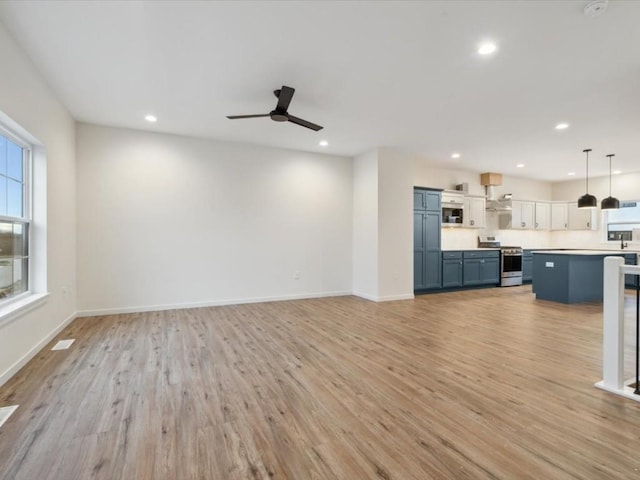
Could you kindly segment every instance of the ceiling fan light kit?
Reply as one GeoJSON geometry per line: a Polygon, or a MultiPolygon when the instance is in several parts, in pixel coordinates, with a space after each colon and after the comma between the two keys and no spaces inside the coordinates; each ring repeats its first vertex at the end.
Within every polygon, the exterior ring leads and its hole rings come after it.
{"type": "Polygon", "coordinates": [[[282,88],[274,91],[274,95],[278,98],[276,108],[269,113],[265,114],[238,115],[234,116],[227,116],[228,119],[240,119],[264,117],[270,117],[272,121],[281,122],[289,122],[317,131],[321,130],[323,127],[292,115],[288,113],[288,108],[293,96],[295,89],[287,86],[282,86],[282,88]]]}

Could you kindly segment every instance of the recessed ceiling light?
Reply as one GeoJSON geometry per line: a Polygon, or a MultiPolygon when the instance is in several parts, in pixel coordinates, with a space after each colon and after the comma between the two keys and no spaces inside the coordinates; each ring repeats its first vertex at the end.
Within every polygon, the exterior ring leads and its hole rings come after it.
{"type": "Polygon", "coordinates": [[[569,126],[569,124],[565,123],[560,123],[555,126],[555,129],[559,130],[563,130],[568,128],[569,126]]]}
{"type": "Polygon", "coordinates": [[[325,147],[329,145],[327,144],[329,144],[327,140],[321,140],[319,143],[320,146],[325,147]]]}
{"type": "Polygon", "coordinates": [[[457,153],[453,153],[451,156],[451,158],[456,159],[461,157],[461,154],[457,153]]]}
{"type": "Polygon", "coordinates": [[[478,50],[478,53],[482,55],[488,55],[493,53],[497,50],[497,46],[493,43],[491,42],[486,42],[481,45],[478,50]]]}
{"type": "Polygon", "coordinates": [[[522,164],[517,164],[516,167],[518,168],[522,168],[526,165],[522,164]]]}
{"type": "Polygon", "coordinates": [[[620,174],[623,172],[620,170],[617,170],[613,171],[613,174],[620,174]]]}
{"type": "Polygon", "coordinates": [[[157,122],[157,117],[153,115],[149,114],[144,117],[146,121],[150,122],[152,123],[157,122]]]}
{"type": "Polygon", "coordinates": [[[569,177],[570,176],[574,176],[575,174],[575,172],[568,172],[569,177]]]}

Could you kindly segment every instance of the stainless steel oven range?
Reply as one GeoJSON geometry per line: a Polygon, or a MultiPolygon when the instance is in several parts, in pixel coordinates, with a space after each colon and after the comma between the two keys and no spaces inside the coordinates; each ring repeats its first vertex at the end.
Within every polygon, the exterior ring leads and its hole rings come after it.
{"type": "Polygon", "coordinates": [[[501,253],[500,260],[500,286],[513,286],[522,285],[523,272],[522,271],[522,257],[523,251],[522,247],[516,246],[502,246],[498,238],[494,236],[479,236],[478,245],[479,248],[499,248],[501,253]]]}

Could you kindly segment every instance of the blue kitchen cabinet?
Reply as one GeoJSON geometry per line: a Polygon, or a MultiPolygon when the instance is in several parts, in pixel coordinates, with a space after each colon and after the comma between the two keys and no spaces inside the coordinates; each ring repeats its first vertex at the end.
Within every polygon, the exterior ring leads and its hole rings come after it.
{"type": "Polygon", "coordinates": [[[603,282],[604,258],[608,256],[615,256],[624,257],[623,253],[600,251],[547,250],[549,251],[536,251],[533,255],[533,275],[532,290],[537,299],[566,303],[599,302],[603,300],[603,282]]]}
{"type": "Polygon", "coordinates": [[[441,237],[441,214],[440,191],[421,189],[414,189],[414,291],[422,291],[438,289],[442,287],[441,237]]]}
{"type": "Polygon", "coordinates": [[[414,290],[421,290],[426,288],[425,264],[426,260],[426,240],[425,236],[426,224],[425,211],[414,211],[414,290]]]}
{"type": "MultiPolygon", "coordinates": [[[[626,274],[625,277],[625,286],[628,288],[636,288],[636,279],[639,277],[635,275],[630,275],[626,274]]],[[[624,256],[626,265],[636,265],[637,256],[634,252],[634,254],[625,254],[624,256]]]]}
{"type": "Polygon", "coordinates": [[[500,263],[499,252],[496,252],[496,255],[487,257],[484,260],[481,266],[481,279],[483,285],[496,285],[500,283],[500,263]]]}
{"type": "Polygon", "coordinates": [[[523,282],[527,283],[532,281],[533,271],[533,254],[531,250],[524,250],[523,253],[522,260],[523,282]]]}
{"type": "Polygon", "coordinates": [[[462,251],[449,251],[447,252],[442,252],[442,287],[447,288],[460,287],[463,283],[463,268],[462,251]]]}
{"type": "Polygon", "coordinates": [[[414,189],[414,210],[418,210],[441,211],[441,192],[439,191],[423,189],[414,189]]]}
{"type": "Polygon", "coordinates": [[[500,251],[465,251],[463,254],[463,286],[489,285],[491,284],[496,285],[500,282],[500,251]]]}

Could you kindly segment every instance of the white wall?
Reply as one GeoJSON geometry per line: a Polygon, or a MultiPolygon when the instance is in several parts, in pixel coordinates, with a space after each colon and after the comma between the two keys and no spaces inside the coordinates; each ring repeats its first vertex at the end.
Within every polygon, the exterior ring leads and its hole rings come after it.
{"type": "MultiPolygon", "coordinates": [[[[34,66],[0,23],[0,64],[3,68],[0,83],[0,110],[20,125],[40,142],[46,158],[48,173],[46,184],[39,187],[39,192],[47,191],[46,214],[48,231],[40,234],[46,234],[47,272],[47,283],[50,294],[43,305],[0,327],[0,385],[4,382],[33,355],[66,323],[72,319],[76,308],[76,238],[75,145],[75,127],[73,119],[51,91],[34,66]]],[[[45,205],[36,205],[40,214],[45,205]]]]}
{"type": "MultiPolygon", "coordinates": [[[[430,165],[428,161],[419,157],[414,157],[414,164],[415,173],[413,185],[433,188],[454,189],[457,184],[468,183],[469,195],[485,195],[485,189],[480,183],[480,173],[460,170],[454,168],[446,169],[430,165]]],[[[523,178],[503,175],[503,185],[494,187],[497,195],[512,193],[514,199],[525,200],[552,200],[552,183],[523,178]]]]}
{"type": "MultiPolygon", "coordinates": [[[[611,181],[612,196],[622,200],[640,200],[640,172],[635,173],[621,174],[612,176],[611,181]]],[[[585,179],[553,183],[552,186],[552,199],[560,201],[575,201],[585,193],[586,185],[585,179]]],[[[599,203],[604,198],[609,196],[609,177],[589,178],[589,193],[596,196],[599,203]]]]}
{"type": "Polygon", "coordinates": [[[379,248],[378,241],[378,151],[371,151],[356,157],[353,162],[353,292],[357,295],[374,300],[378,298],[378,273],[379,265],[378,252],[379,248]]]}
{"type": "Polygon", "coordinates": [[[413,184],[414,168],[413,159],[404,153],[388,148],[383,148],[378,151],[378,224],[379,246],[378,259],[379,263],[378,300],[388,300],[413,298],[413,184]]]}
{"type": "Polygon", "coordinates": [[[413,298],[413,163],[412,158],[401,152],[390,148],[379,148],[354,158],[354,178],[353,193],[354,199],[353,222],[354,239],[353,246],[353,290],[355,294],[374,301],[384,301],[413,298]]]}
{"type": "Polygon", "coordinates": [[[78,128],[78,281],[79,311],[86,314],[294,298],[351,293],[352,237],[352,162],[347,158],[81,124],[78,128]]]}

